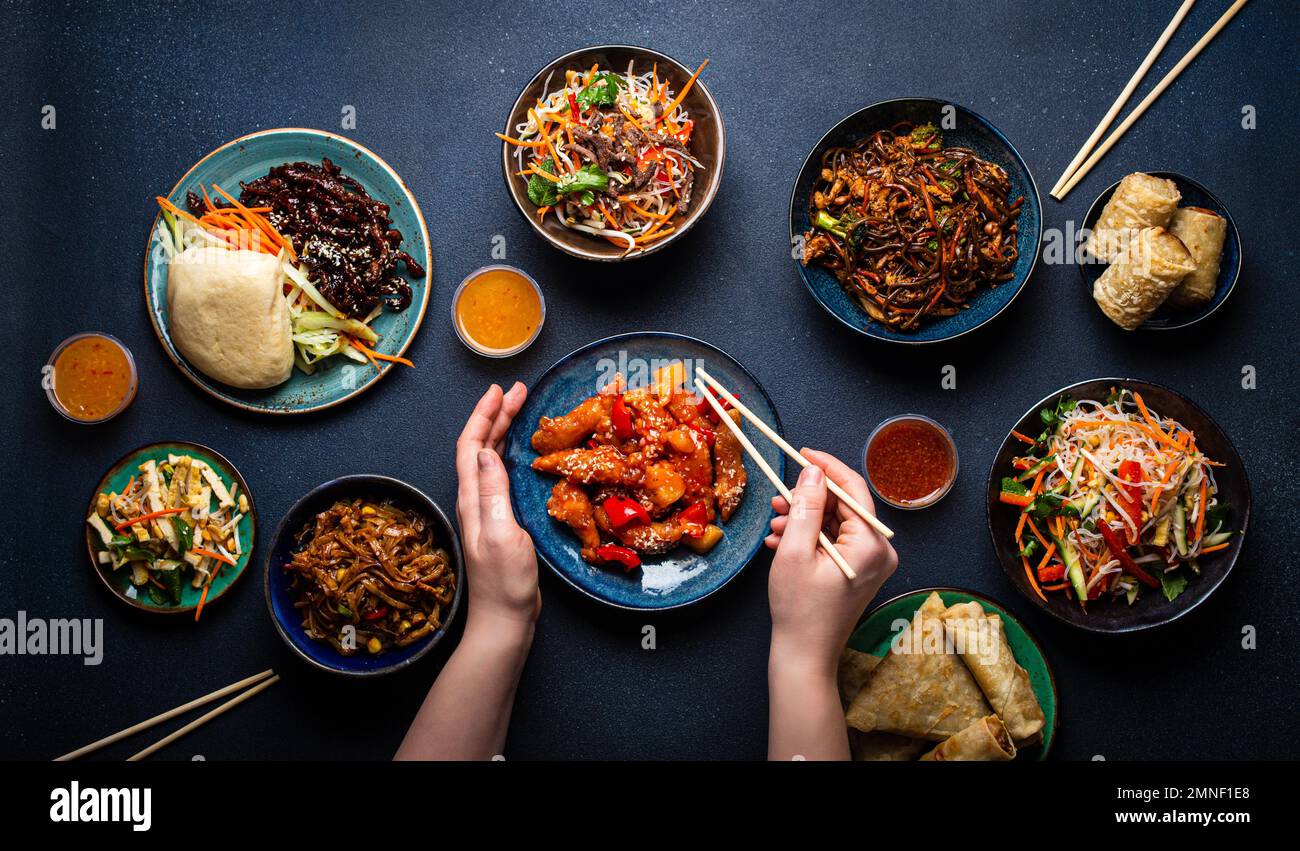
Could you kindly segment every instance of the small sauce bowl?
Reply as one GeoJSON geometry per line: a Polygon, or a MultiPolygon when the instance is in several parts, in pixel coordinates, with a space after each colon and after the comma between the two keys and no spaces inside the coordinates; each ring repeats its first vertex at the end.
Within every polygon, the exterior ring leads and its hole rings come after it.
{"type": "MultiPolygon", "coordinates": [[[[536,340],[545,322],[546,310],[545,300],[541,288],[533,278],[522,270],[511,266],[498,264],[482,267],[469,274],[456,289],[452,301],[452,322],[459,339],[471,350],[486,357],[503,358],[515,355],[525,350],[536,340]],[[493,274],[502,278],[513,277],[529,285],[537,300],[535,325],[528,336],[511,345],[495,347],[477,339],[466,325],[466,320],[462,310],[462,299],[467,296],[467,288],[493,274]]],[[[534,308],[530,305],[526,307],[530,312],[534,308]]],[[[499,291],[495,295],[499,297],[504,294],[499,291]]]]}
{"type": "Polygon", "coordinates": [[[133,357],[129,349],[117,338],[102,332],[85,332],[71,336],[63,341],[54,349],[43,371],[42,382],[47,398],[54,409],[71,422],[88,425],[106,422],[119,414],[132,403],[138,388],[138,375],[133,357]],[[116,351],[106,355],[112,361],[120,352],[121,360],[113,365],[125,371],[125,375],[110,373],[97,373],[94,369],[72,362],[60,362],[61,357],[75,358],[79,353],[92,358],[96,341],[116,351]],[[84,384],[98,374],[110,375],[115,382],[122,385],[120,391],[105,398],[87,397],[89,401],[77,402],[74,397],[79,389],[74,381],[84,384]],[[65,385],[62,395],[58,386],[60,369],[65,372],[65,385]],[[91,351],[82,352],[87,346],[91,351]]]}
{"type": "Polygon", "coordinates": [[[863,469],[869,486],[875,497],[893,507],[906,510],[916,510],[934,505],[950,491],[957,478],[959,466],[956,445],[947,429],[930,418],[913,414],[905,414],[885,420],[872,431],[865,444],[863,454],[863,469]]]}

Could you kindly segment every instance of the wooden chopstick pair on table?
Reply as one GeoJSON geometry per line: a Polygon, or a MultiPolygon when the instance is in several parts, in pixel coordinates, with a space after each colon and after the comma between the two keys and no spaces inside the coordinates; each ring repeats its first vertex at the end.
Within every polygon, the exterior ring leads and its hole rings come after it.
{"type": "Polygon", "coordinates": [[[92,752],[161,723],[195,708],[199,707],[251,685],[253,687],[213,709],[132,756],[126,761],[138,761],[150,755],[276,683],[281,678],[268,669],[155,716],[55,759],[55,761],[68,761],[92,752]]]}
{"type": "Polygon", "coordinates": [[[1218,34],[1245,4],[1248,0],[1236,0],[1209,30],[1179,61],[1096,150],[1091,150],[1125,104],[1191,8],[1195,0],[1185,0],[1128,83],[1049,193],[1059,201],[1063,199],[1181,73],[1218,34]]]}
{"type": "MultiPolygon", "coordinates": [[[[759,467],[782,496],[792,503],[792,493],[710,391],[710,387],[746,419],[802,467],[807,467],[812,463],[800,453],[702,368],[696,366],[694,384],[697,390],[713,409],[723,424],[730,430],[749,456],[759,467]]],[[[864,506],[828,477],[826,481],[829,491],[886,539],[893,539],[894,532],[877,518],[864,506]]],[[[825,533],[819,531],[819,544],[848,580],[855,578],[856,574],[825,533]]]]}

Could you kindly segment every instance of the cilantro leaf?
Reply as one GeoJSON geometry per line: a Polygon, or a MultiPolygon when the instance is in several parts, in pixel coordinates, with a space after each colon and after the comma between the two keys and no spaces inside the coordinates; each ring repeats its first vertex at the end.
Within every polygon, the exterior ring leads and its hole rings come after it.
{"type": "MultiPolygon", "coordinates": [[[[534,174],[528,182],[527,193],[530,202],[539,207],[554,206],[557,200],[557,191],[555,182],[534,174]]],[[[540,169],[551,174],[555,174],[555,164],[553,158],[548,158],[541,164],[540,169]]]]}
{"type": "Polygon", "coordinates": [[[618,75],[611,72],[603,72],[594,76],[591,82],[577,94],[576,99],[581,109],[587,109],[600,106],[611,106],[615,104],[619,88],[626,86],[626,82],[618,75]]]}
{"type": "Polygon", "coordinates": [[[1173,601],[1186,589],[1187,579],[1181,570],[1167,571],[1158,571],[1163,593],[1168,601],[1173,601]]]}

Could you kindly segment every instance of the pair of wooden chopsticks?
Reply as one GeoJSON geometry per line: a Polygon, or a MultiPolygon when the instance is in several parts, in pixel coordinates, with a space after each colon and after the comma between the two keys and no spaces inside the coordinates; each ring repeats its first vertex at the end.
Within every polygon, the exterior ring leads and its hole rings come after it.
{"type": "Polygon", "coordinates": [[[1104,117],[1068,166],[1049,194],[1058,200],[1062,200],[1169,86],[1179,75],[1219,33],[1245,4],[1248,0],[1237,0],[1167,74],[1095,151],[1089,153],[1129,98],[1191,8],[1195,0],[1185,0],[1135,73],[1104,117]]]}
{"type": "MultiPolygon", "coordinates": [[[[710,386],[746,419],[802,467],[807,467],[812,463],[800,453],[702,368],[696,366],[694,386],[718,415],[720,420],[732,433],[750,457],[759,467],[782,496],[792,503],[792,493],[710,391],[710,386]]],[[[828,490],[886,539],[893,539],[894,532],[880,521],[866,508],[838,485],[827,477],[828,490]]],[[[819,543],[822,548],[848,579],[854,579],[857,575],[824,532],[819,532],[819,543]]]]}
{"type": "Polygon", "coordinates": [[[184,713],[256,683],[254,687],[233,698],[130,757],[127,761],[139,761],[168,745],[279,681],[279,676],[269,669],[260,673],[237,682],[203,696],[59,757],[54,761],[68,761],[87,754],[184,713]]]}

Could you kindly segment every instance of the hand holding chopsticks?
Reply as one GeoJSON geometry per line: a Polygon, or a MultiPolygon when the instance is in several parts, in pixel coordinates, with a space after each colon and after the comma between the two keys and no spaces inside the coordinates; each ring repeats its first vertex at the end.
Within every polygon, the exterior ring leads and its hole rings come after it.
{"type": "Polygon", "coordinates": [[[153,753],[279,681],[279,676],[269,669],[207,694],[59,757],[54,761],[68,761],[92,752],[161,723],[195,708],[199,707],[251,685],[251,688],[203,715],[129,758],[128,761],[137,761],[153,753]]]}
{"type": "MultiPolygon", "coordinates": [[[[702,368],[697,367],[695,371],[697,376],[701,378],[746,419],[787,454],[793,460],[802,467],[808,467],[811,462],[786,441],[774,430],[743,404],[702,368]]],[[[830,491],[869,525],[887,539],[892,539],[895,533],[840,486],[828,479],[827,484],[830,491]]]]}

